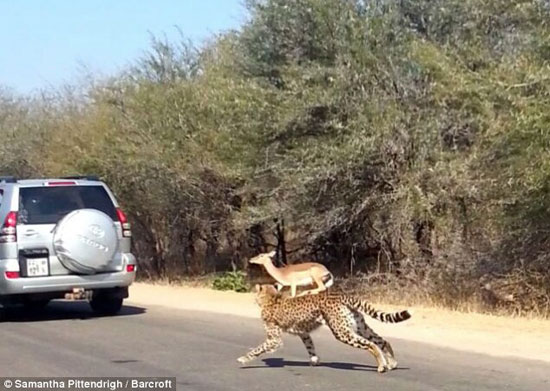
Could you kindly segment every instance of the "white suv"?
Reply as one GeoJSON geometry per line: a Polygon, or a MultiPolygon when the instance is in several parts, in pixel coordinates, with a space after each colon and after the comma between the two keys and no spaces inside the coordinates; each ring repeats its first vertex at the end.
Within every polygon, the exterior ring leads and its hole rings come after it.
{"type": "Polygon", "coordinates": [[[21,304],[33,308],[44,306],[53,299],[89,300],[93,311],[104,314],[115,314],[120,310],[124,298],[128,298],[128,288],[135,279],[136,259],[130,251],[131,241],[130,225],[109,188],[95,177],[87,176],[45,179],[29,179],[19,180],[13,177],[0,177],[0,312],[5,306],[21,304]]]}

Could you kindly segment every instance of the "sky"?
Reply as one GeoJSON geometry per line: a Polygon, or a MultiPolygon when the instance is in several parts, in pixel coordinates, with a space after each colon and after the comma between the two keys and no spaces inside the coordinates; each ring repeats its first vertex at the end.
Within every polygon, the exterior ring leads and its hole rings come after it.
{"type": "Polygon", "coordinates": [[[17,93],[26,94],[76,81],[83,72],[92,72],[97,75],[106,76],[116,73],[132,63],[150,47],[151,34],[158,37],[167,36],[169,40],[176,40],[180,35],[176,26],[183,32],[184,36],[198,43],[217,33],[240,26],[244,20],[246,14],[241,0],[0,0],[0,87],[7,88],[17,93]]]}

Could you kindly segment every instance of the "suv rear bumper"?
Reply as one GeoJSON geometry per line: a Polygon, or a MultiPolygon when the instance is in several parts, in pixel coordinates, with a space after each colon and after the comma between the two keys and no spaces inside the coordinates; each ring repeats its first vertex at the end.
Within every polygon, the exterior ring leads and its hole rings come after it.
{"type": "Polygon", "coordinates": [[[10,279],[5,277],[6,266],[13,263],[8,260],[0,260],[0,295],[28,294],[50,292],[67,292],[71,291],[75,288],[83,288],[87,290],[111,288],[124,287],[130,286],[135,281],[135,272],[126,272],[126,264],[135,264],[135,257],[130,253],[124,253],[125,262],[123,271],[101,273],[90,275],[61,275],[42,277],[26,277],[10,279]]]}
{"type": "MultiPolygon", "coordinates": [[[[66,294],[68,292],[58,291],[52,292],[43,292],[28,294],[20,294],[0,295],[0,310],[3,308],[15,305],[27,304],[35,302],[48,301],[55,299],[67,299],[66,294]]],[[[93,292],[92,298],[101,296],[104,297],[123,299],[129,297],[128,291],[129,287],[118,287],[114,288],[108,288],[94,289],[89,292],[93,292]]],[[[72,300],[81,300],[80,298],[69,299],[72,300]]],[[[88,299],[83,296],[82,300],[88,299]]]]}

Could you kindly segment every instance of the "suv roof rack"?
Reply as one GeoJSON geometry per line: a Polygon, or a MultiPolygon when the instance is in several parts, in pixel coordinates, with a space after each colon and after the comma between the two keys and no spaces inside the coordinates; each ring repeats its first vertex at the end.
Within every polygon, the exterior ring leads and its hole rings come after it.
{"type": "Polygon", "coordinates": [[[99,176],[95,175],[74,175],[72,176],[64,176],[59,178],[62,179],[66,179],[81,180],[100,181],[99,176]]]}
{"type": "Polygon", "coordinates": [[[0,176],[0,182],[11,183],[15,183],[17,182],[17,178],[14,176],[0,176]]]}

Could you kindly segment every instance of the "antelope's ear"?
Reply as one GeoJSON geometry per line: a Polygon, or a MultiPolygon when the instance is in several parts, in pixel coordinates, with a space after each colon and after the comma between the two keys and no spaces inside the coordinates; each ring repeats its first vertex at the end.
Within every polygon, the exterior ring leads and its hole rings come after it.
{"type": "Polygon", "coordinates": [[[261,291],[261,287],[260,284],[255,284],[255,285],[254,289],[255,293],[259,293],[261,291]]]}
{"type": "Polygon", "coordinates": [[[276,255],[276,250],[274,250],[272,251],[267,254],[270,258],[274,258],[276,255]]]}

